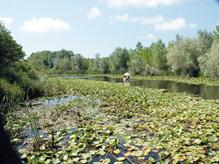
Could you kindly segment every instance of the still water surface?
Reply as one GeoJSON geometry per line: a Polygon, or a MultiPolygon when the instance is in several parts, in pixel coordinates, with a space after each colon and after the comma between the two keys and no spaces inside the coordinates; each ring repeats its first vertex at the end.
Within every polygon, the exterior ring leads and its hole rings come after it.
{"type": "MultiPolygon", "coordinates": [[[[130,80],[130,82],[129,82],[131,86],[139,86],[148,88],[165,89],[170,92],[186,92],[186,93],[195,95],[201,97],[205,99],[219,99],[219,86],[211,86],[199,85],[183,83],[171,81],[161,80],[130,80]]],[[[73,78],[90,80],[103,81],[114,82],[118,83],[122,82],[122,78],[112,78],[105,76],[97,76],[93,77],[85,76],[61,76],[64,78],[73,78]]]]}

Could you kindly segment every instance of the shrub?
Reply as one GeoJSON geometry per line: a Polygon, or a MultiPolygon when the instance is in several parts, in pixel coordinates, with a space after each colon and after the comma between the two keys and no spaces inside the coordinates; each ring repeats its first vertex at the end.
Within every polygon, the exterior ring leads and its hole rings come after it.
{"type": "Polygon", "coordinates": [[[1,107],[6,107],[17,104],[19,102],[23,100],[24,96],[24,92],[16,83],[12,84],[8,82],[8,81],[4,79],[0,79],[0,99],[1,107]]]}

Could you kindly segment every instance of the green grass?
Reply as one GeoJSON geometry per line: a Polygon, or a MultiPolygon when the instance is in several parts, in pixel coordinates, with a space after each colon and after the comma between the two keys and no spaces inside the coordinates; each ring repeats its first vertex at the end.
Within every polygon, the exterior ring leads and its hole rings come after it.
{"type": "MultiPolygon", "coordinates": [[[[50,136],[42,138],[45,142],[37,149],[31,148],[32,141],[28,143],[29,147],[21,150],[22,159],[29,161],[45,161],[49,163],[70,163],[74,162],[85,163],[90,161],[99,154],[102,158],[102,163],[108,163],[109,161],[107,154],[113,154],[117,162],[133,162],[131,156],[135,156],[141,164],[151,151],[157,153],[159,158],[155,158],[151,157],[147,159],[147,163],[157,162],[166,163],[170,162],[175,163],[182,161],[185,163],[191,163],[195,162],[202,163],[211,163],[219,161],[219,130],[219,115],[218,117],[219,104],[219,100],[206,100],[182,93],[173,93],[163,92],[160,90],[137,87],[132,87],[128,85],[122,84],[74,79],[51,78],[51,86],[47,89],[48,96],[75,95],[82,97],[76,101],[49,109],[32,110],[38,114],[40,129],[47,132],[50,136]],[[70,134],[70,140],[65,144],[61,143],[64,137],[70,134]],[[70,126],[77,129],[74,133],[69,131],[70,126]],[[120,143],[119,135],[122,136],[124,143],[120,143]],[[119,144],[123,145],[125,151],[121,151],[119,144]],[[59,117],[54,120],[54,115],[59,117]],[[51,135],[51,129],[54,129],[51,135]],[[51,149],[51,142],[53,143],[51,149]]],[[[12,127],[18,122],[17,118],[9,123],[12,127]]],[[[26,116],[18,115],[25,121],[26,116]]]]}

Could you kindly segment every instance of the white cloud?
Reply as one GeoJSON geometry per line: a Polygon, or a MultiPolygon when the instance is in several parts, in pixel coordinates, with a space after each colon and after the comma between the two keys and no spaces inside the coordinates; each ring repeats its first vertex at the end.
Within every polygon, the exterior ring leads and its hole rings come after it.
{"type": "Polygon", "coordinates": [[[127,7],[125,6],[130,7],[131,5],[131,7],[135,6],[133,7],[154,7],[165,6],[169,6],[179,4],[185,0],[108,0],[108,2],[109,6],[114,7],[127,7]]]}
{"type": "Polygon", "coordinates": [[[154,26],[155,30],[160,31],[168,31],[179,30],[185,28],[187,25],[187,23],[185,19],[183,18],[175,18],[177,19],[173,19],[168,21],[163,21],[155,23],[154,26]]]}
{"type": "Polygon", "coordinates": [[[67,31],[71,29],[70,25],[67,23],[59,19],[53,19],[49,17],[43,17],[39,18],[33,18],[30,20],[26,21],[21,25],[20,30],[25,31],[41,33],[54,32],[67,31]]]}
{"type": "Polygon", "coordinates": [[[119,14],[115,16],[114,17],[115,20],[122,22],[135,22],[139,21],[140,18],[138,17],[134,17],[128,16],[130,15],[126,13],[124,14],[119,14]]]}
{"type": "Polygon", "coordinates": [[[12,18],[8,17],[0,17],[0,22],[2,22],[5,26],[6,28],[10,28],[12,24],[14,21],[12,18]]]}
{"type": "Polygon", "coordinates": [[[127,22],[131,23],[133,22],[137,22],[143,25],[147,26],[151,26],[157,31],[169,31],[180,30],[187,27],[188,28],[196,28],[197,26],[196,24],[192,23],[188,23],[186,19],[181,17],[172,19],[167,19],[163,16],[162,15],[158,15],[153,17],[133,17],[127,14],[122,14],[124,15],[116,15],[114,18],[115,20],[123,22],[127,22]]]}
{"type": "Polygon", "coordinates": [[[87,15],[88,19],[92,19],[102,15],[102,14],[99,8],[97,7],[93,7],[88,11],[87,15]]]}
{"type": "Polygon", "coordinates": [[[151,17],[140,17],[139,20],[141,24],[146,25],[154,25],[158,23],[166,21],[165,20],[165,18],[161,15],[157,15],[159,16],[151,17]]]}
{"type": "Polygon", "coordinates": [[[146,40],[144,39],[149,40],[155,40],[159,38],[153,34],[147,34],[147,35],[139,37],[139,39],[141,39],[146,40]]]}
{"type": "Polygon", "coordinates": [[[189,26],[189,28],[193,29],[198,27],[199,26],[195,23],[190,23],[189,26]]]}
{"type": "Polygon", "coordinates": [[[117,15],[116,14],[115,19],[119,21],[125,22],[129,21],[129,15],[128,14],[124,14],[122,15],[117,15]]]}

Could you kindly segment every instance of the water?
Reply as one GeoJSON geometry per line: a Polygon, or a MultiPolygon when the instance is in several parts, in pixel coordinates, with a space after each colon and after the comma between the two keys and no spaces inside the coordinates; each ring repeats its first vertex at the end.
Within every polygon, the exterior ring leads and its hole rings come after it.
{"type": "Polygon", "coordinates": [[[193,84],[179,83],[171,81],[153,80],[131,80],[130,84],[134,86],[143,86],[149,88],[165,89],[170,92],[186,92],[186,93],[195,95],[201,97],[205,99],[219,99],[219,87],[217,86],[213,86],[197,85],[193,84]]]}
{"type": "Polygon", "coordinates": [[[72,101],[78,98],[77,96],[68,96],[64,97],[56,98],[46,100],[43,104],[43,105],[45,108],[52,107],[58,105],[64,104],[72,101]]]}
{"type": "MultiPolygon", "coordinates": [[[[131,86],[139,86],[148,88],[165,89],[169,92],[183,92],[201,97],[205,99],[219,99],[219,86],[210,86],[200,85],[190,84],[178,82],[161,80],[130,80],[130,82],[129,82],[131,86]]],[[[112,78],[105,76],[95,76],[91,77],[81,76],[61,76],[64,78],[77,78],[89,80],[102,81],[114,82],[118,83],[122,82],[122,78],[112,78]]]]}

